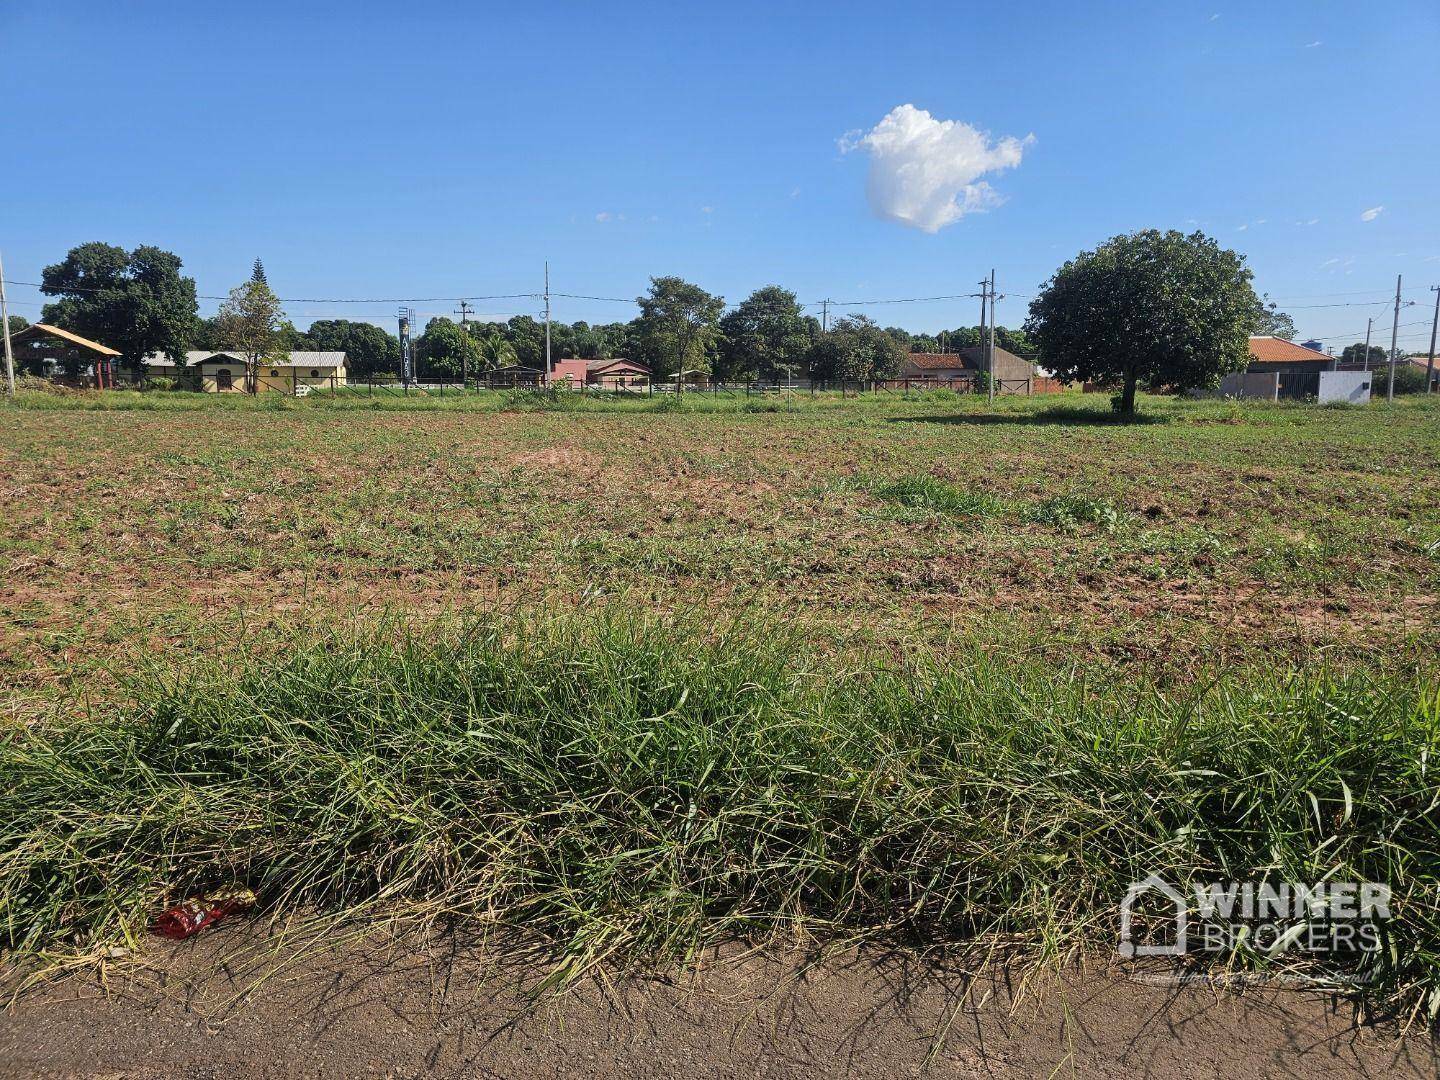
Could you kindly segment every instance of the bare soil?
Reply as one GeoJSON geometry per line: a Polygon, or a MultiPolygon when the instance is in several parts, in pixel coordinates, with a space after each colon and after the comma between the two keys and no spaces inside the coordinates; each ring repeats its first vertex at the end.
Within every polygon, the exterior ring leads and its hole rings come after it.
{"type": "Polygon", "coordinates": [[[1348,1003],[1325,995],[1272,988],[1163,987],[1137,982],[1103,964],[1019,982],[1002,971],[972,977],[900,954],[843,952],[820,960],[800,949],[732,956],[671,977],[594,978],[560,994],[527,995],[544,964],[519,946],[457,947],[452,938],[356,938],[317,951],[296,950],[294,941],[255,941],[242,928],[224,928],[183,944],[148,942],[145,966],[72,976],[28,992],[0,1016],[0,1075],[58,1077],[482,1076],[510,1077],[593,1076],[916,1076],[1007,1077],[1440,1076],[1440,1053],[1430,1036],[1359,1023],[1348,1003]]]}

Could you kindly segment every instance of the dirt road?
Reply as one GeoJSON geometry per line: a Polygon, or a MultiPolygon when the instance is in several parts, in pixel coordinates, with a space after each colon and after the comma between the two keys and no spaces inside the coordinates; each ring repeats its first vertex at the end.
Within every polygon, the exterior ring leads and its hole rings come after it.
{"type": "Polygon", "coordinates": [[[510,947],[482,950],[404,939],[353,941],[301,957],[254,984],[276,961],[238,930],[222,929],[186,944],[147,943],[147,965],[126,975],[72,977],[27,994],[0,1018],[0,1075],[53,1077],[451,1076],[802,1077],[816,1076],[1137,1077],[1440,1075],[1440,1055],[1429,1036],[1399,1037],[1393,1030],[1355,1026],[1349,1007],[1318,995],[1268,989],[1239,994],[1195,986],[1177,990],[1139,984],[1104,970],[1047,977],[1019,996],[1001,974],[971,981],[901,957],[850,953],[809,966],[800,951],[733,959],[676,978],[594,981],[535,1005],[521,990],[538,972],[536,959],[510,947]]]}

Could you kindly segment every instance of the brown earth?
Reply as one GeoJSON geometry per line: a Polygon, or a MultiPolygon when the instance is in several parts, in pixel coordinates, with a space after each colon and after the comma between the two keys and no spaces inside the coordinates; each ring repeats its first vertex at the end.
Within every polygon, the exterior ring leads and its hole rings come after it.
{"type": "Polygon", "coordinates": [[[1102,964],[1020,982],[997,973],[971,978],[904,955],[848,952],[818,960],[798,950],[733,956],[674,977],[596,978],[558,995],[531,997],[539,960],[519,947],[457,948],[451,939],[369,938],[297,955],[291,941],[272,951],[228,927],[179,945],[147,943],[151,963],[128,973],[74,975],[27,993],[0,1017],[0,1075],[57,1077],[512,1076],[931,1076],[989,1077],[1440,1076],[1440,1052],[1430,1037],[1357,1024],[1349,1004],[1323,995],[1279,989],[1220,990],[1206,986],[1162,987],[1131,981],[1102,964]]]}

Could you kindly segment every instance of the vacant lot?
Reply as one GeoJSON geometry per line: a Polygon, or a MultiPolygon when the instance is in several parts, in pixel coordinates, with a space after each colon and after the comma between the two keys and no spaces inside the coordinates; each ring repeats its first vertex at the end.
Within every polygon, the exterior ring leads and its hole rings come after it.
{"type": "Polygon", "coordinates": [[[1440,408],[1424,401],[1351,410],[1147,400],[1147,423],[1118,426],[1095,399],[835,398],[598,402],[520,394],[450,401],[229,400],[116,394],[32,398],[6,410],[0,481],[5,684],[17,737],[0,744],[0,922],[21,951],[105,949],[129,941],[163,897],[244,883],[275,911],[402,905],[521,923],[555,942],[562,975],[645,957],[691,957],[723,940],[822,930],[872,939],[1000,942],[1051,958],[1114,942],[1114,900],[1145,873],[1390,881],[1396,893],[1395,947],[1376,986],[1395,1008],[1440,1007],[1440,851],[1432,757],[1440,748],[1433,638],[1440,570],[1440,408]]]}
{"type": "Polygon", "coordinates": [[[1038,646],[1052,663],[1093,656],[1175,672],[1237,658],[1312,660],[1318,651],[1370,660],[1424,656],[1440,582],[1440,408],[1408,402],[1392,411],[1148,401],[1151,424],[1111,425],[1098,397],[1004,399],[999,407],[940,393],[911,399],[696,402],[682,412],[649,403],[551,412],[519,402],[390,403],[226,402],[175,396],[44,399],[5,412],[0,462],[0,616],[5,682],[22,701],[67,685],[95,689],[94,671],[118,655],[247,649],[357,611],[417,613],[541,604],[587,607],[619,600],[664,608],[764,608],[812,628],[814,638],[895,648],[978,639],[1014,650],[1038,646]]]}

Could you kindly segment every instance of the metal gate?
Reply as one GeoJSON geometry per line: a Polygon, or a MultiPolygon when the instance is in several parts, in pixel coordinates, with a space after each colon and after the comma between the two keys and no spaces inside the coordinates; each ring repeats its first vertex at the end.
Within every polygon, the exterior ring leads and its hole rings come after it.
{"type": "Polygon", "coordinates": [[[1277,400],[1301,400],[1317,398],[1319,393],[1320,372],[1280,372],[1278,377],[1277,400]]]}

